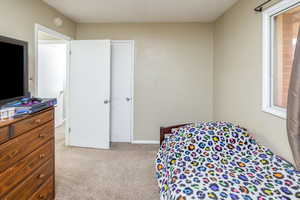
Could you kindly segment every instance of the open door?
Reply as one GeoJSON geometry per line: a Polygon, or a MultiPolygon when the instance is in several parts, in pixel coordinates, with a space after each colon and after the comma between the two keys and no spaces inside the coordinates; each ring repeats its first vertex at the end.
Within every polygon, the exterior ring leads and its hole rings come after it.
{"type": "Polygon", "coordinates": [[[110,146],[110,77],[111,46],[109,40],[77,40],[71,41],[70,50],[71,50],[69,76],[69,133],[69,144],[73,146],[95,148],[108,149],[110,146]]]}

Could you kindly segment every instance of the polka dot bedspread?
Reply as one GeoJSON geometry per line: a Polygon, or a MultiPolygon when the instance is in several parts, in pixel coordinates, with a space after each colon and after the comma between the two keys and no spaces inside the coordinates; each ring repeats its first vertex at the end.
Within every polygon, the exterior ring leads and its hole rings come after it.
{"type": "Polygon", "coordinates": [[[278,156],[274,155],[272,151],[261,145],[257,144],[255,140],[250,136],[246,129],[236,126],[231,123],[223,122],[205,122],[185,126],[172,130],[172,134],[162,144],[156,158],[156,174],[160,191],[160,200],[192,200],[196,199],[219,200],[293,200],[300,199],[300,173],[295,170],[292,165],[278,156]]]}

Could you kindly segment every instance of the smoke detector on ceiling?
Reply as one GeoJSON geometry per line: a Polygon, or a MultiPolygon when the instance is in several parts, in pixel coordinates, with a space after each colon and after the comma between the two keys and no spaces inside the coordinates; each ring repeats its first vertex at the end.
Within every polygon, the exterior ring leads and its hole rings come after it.
{"type": "Polygon", "coordinates": [[[57,17],[56,17],[53,22],[54,22],[54,23],[57,27],[61,27],[63,24],[63,20],[61,18],[57,17]]]}

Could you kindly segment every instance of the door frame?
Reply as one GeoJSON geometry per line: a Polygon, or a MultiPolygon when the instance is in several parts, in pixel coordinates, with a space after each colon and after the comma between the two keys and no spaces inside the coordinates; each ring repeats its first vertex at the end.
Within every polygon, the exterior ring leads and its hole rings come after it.
{"type": "MultiPolygon", "coordinates": [[[[133,40],[111,40],[111,45],[116,44],[127,44],[130,46],[131,60],[131,78],[130,76],[131,82],[131,92],[132,96],[130,97],[132,98],[131,103],[131,110],[130,117],[131,121],[130,128],[130,143],[133,143],[134,141],[134,98],[134,85],[135,63],[135,41],[133,40]]],[[[113,76],[113,74],[110,75],[113,76]]]]}
{"type": "Polygon", "coordinates": [[[34,81],[34,95],[38,97],[38,46],[39,42],[38,39],[38,35],[39,31],[46,33],[52,36],[63,40],[66,42],[67,48],[66,74],[65,81],[65,101],[66,105],[64,105],[65,107],[65,117],[66,115],[65,124],[65,145],[69,147],[69,132],[70,134],[69,127],[69,122],[68,118],[69,114],[69,80],[70,60],[70,52],[70,43],[73,38],[61,33],[44,26],[37,23],[36,22],[34,29],[34,45],[35,52],[34,75],[34,79],[30,78],[31,81],[34,81]]]}

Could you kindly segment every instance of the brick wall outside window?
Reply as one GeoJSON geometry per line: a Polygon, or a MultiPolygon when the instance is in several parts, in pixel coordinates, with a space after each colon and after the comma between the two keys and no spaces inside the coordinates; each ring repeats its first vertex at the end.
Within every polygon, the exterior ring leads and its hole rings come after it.
{"type": "Polygon", "coordinates": [[[300,7],[296,7],[281,14],[275,17],[275,33],[274,37],[273,62],[273,66],[274,80],[273,84],[274,88],[273,92],[274,94],[273,98],[274,102],[274,105],[279,107],[286,108],[287,104],[287,100],[289,83],[292,66],[293,62],[296,40],[298,33],[300,21],[300,7]]]}

